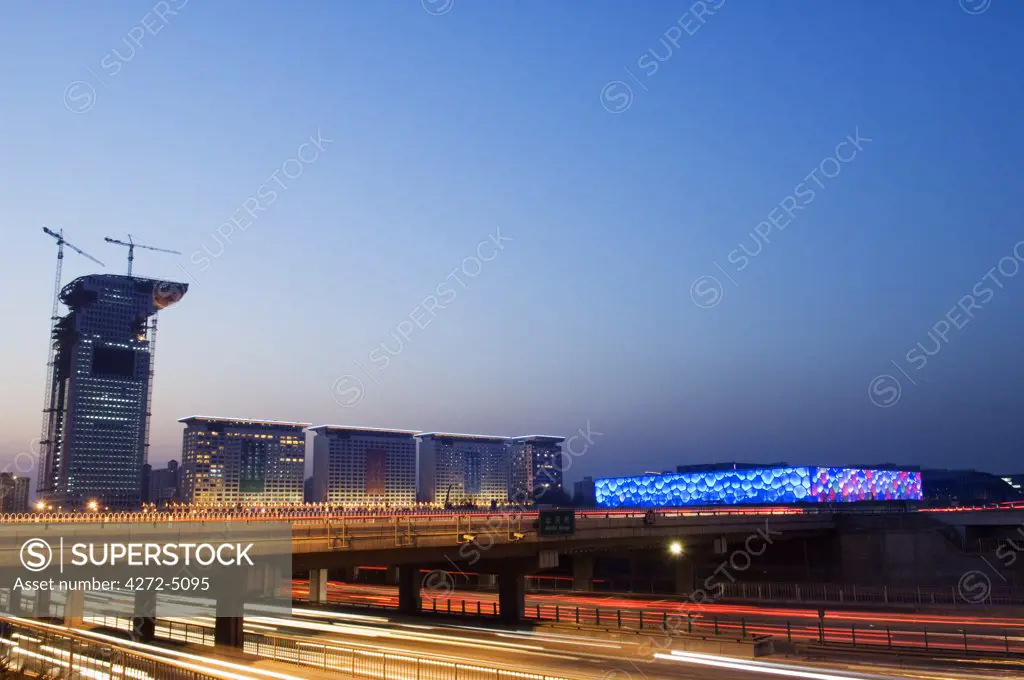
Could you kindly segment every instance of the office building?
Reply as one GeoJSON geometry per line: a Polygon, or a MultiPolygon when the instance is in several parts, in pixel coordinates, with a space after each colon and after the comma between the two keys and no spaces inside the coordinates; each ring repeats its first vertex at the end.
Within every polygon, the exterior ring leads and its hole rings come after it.
{"type": "Polygon", "coordinates": [[[149,321],[156,313],[178,302],[187,291],[188,285],[120,275],[89,275],[73,280],[60,291],[60,299],[69,311],[54,322],[49,387],[46,401],[37,493],[44,502],[67,509],[83,506],[91,500],[113,508],[133,508],[140,504],[142,467],[147,461],[152,375],[153,327],[149,321]]]}
{"type": "Polygon", "coordinates": [[[510,463],[506,437],[482,435],[443,433],[423,433],[418,435],[419,469],[418,498],[424,502],[455,505],[469,504],[483,506],[498,503],[504,504],[508,498],[510,463]]]}
{"type": "Polygon", "coordinates": [[[556,490],[561,493],[555,494],[558,498],[563,495],[563,466],[561,445],[565,438],[556,436],[532,435],[512,438],[508,442],[510,465],[510,476],[509,499],[511,503],[524,504],[541,501],[544,495],[556,490]]]}
{"type": "Polygon", "coordinates": [[[578,507],[592,507],[596,506],[596,495],[595,482],[593,477],[588,476],[574,483],[573,504],[578,507]]]}
{"type": "Polygon", "coordinates": [[[191,416],[178,420],[186,425],[183,435],[182,458],[179,483],[181,500],[185,503],[230,505],[243,504],[261,504],[270,505],[303,502],[305,455],[305,430],[309,424],[263,420],[191,416]]]}
{"type": "Polygon", "coordinates": [[[3,471],[0,475],[0,514],[25,513],[29,511],[29,492],[30,480],[26,477],[20,477],[3,471]]]}
{"type": "Polygon", "coordinates": [[[328,425],[309,428],[316,433],[314,441],[314,495],[316,500],[356,507],[389,505],[394,506],[410,505],[416,501],[416,441],[414,437],[419,431],[328,425]]]}
{"type": "Polygon", "coordinates": [[[151,469],[148,490],[148,502],[157,504],[158,506],[177,501],[179,497],[180,467],[177,460],[170,460],[165,468],[151,469]]]}

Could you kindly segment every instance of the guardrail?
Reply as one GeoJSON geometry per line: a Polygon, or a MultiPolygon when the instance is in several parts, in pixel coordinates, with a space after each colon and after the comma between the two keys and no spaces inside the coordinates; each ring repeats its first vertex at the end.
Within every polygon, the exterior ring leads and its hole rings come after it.
{"type": "MultiPolygon", "coordinates": [[[[496,509],[426,509],[422,508],[366,510],[310,504],[285,507],[219,508],[180,508],[168,510],[147,510],[127,512],[85,511],[32,512],[0,515],[0,523],[23,522],[81,522],[100,523],[198,521],[319,521],[335,519],[371,521],[392,518],[418,519],[441,518],[456,516],[481,517],[496,515],[516,515],[535,519],[539,510],[535,507],[500,507],[496,509]]],[[[940,508],[893,506],[863,506],[836,504],[823,506],[698,506],[644,508],[576,508],[577,517],[641,517],[652,511],[659,516],[702,516],[816,514],[837,515],[880,515],[943,512],[1003,512],[1024,510],[1024,506],[998,506],[944,507],[940,508]]]]}
{"type": "MultiPolygon", "coordinates": [[[[269,507],[244,511],[216,510],[112,512],[43,512],[8,514],[0,514],[0,523],[86,523],[244,521],[284,521],[320,523],[335,520],[339,521],[376,523],[396,519],[429,522],[433,520],[446,521],[457,517],[468,518],[505,517],[537,519],[539,512],[537,508],[515,508],[490,510],[402,511],[365,513],[311,508],[284,510],[269,507]]],[[[835,514],[839,509],[820,508],[738,506],[711,506],[707,507],[610,509],[575,509],[577,518],[643,518],[650,512],[666,517],[689,516],[723,516],[835,514]]],[[[905,512],[903,508],[895,509],[862,508],[844,510],[858,514],[887,514],[891,512],[905,512]]]]}
{"type": "Polygon", "coordinates": [[[154,680],[222,680],[222,676],[206,674],[183,665],[144,653],[120,647],[48,626],[3,618],[0,622],[0,655],[8,662],[8,670],[21,673],[23,677],[59,677],[99,678],[107,680],[138,680],[145,677],[154,680]],[[55,669],[63,674],[54,676],[55,669]]]}
{"type": "Polygon", "coordinates": [[[1005,586],[991,586],[980,600],[974,599],[967,601],[960,593],[957,586],[913,586],[907,587],[883,585],[879,586],[818,584],[808,583],[722,583],[717,585],[724,588],[716,599],[748,600],[816,604],[849,604],[853,603],[911,605],[1024,605],[1024,589],[1005,586]]]}
{"type": "MultiPolygon", "coordinates": [[[[726,636],[741,640],[768,636],[789,642],[807,642],[870,649],[921,649],[929,651],[954,651],[987,656],[1024,656],[1024,637],[999,628],[922,626],[906,627],[852,622],[848,625],[835,620],[791,617],[783,620],[767,621],[732,615],[704,613],[700,605],[682,601],[673,612],[593,606],[534,604],[525,607],[524,619],[580,627],[591,627],[657,635],[674,634],[726,636]]],[[[496,602],[483,602],[479,599],[461,599],[450,597],[426,598],[422,603],[422,611],[441,616],[475,616],[491,620],[501,612],[496,602]]],[[[329,603],[347,607],[395,610],[397,605],[389,605],[345,602],[329,596],[329,603]]]]}
{"type": "MultiPolygon", "coordinates": [[[[245,631],[243,652],[264,658],[322,670],[343,673],[350,677],[382,680],[571,680],[562,676],[542,675],[465,663],[447,662],[404,654],[356,649],[333,643],[307,642],[300,639],[245,631]]],[[[213,628],[204,625],[159,619],[156,628],[157,636],[165,639],[192,642],[208,646],[213,646],[213,628]]],[[[128,619],[92,619],[91,621],[126,630],[130,625],[128,619]]]]}

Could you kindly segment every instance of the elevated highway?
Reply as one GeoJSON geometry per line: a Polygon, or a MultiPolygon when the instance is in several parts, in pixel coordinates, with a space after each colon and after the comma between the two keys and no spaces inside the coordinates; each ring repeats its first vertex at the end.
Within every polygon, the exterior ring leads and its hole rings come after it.
{"type": "MultiPolygon", "coordinates": [[[[110,530],[144,533],[148,527],[170,528],[188,534],[191,528],[221,529],[225,535],[244,536],[261,550],[259,525],[264,522],[286,522],[291,531],[290,554],[293,574],[254,574],[243,587],[254,592],[296,575],[309,580],[309,600],[314,603],[326,602],[328,570],[349,570],[361,564],[381,564],[397,570],[400,611],[409,614],[420,612],[421,572],[432,569],[469,570],[492,576],[497,587],[500,617],[507,622],[520,621],[525,611],[525,575],[558,566],[561,555],[576,555],[585,567],[589,553],[660,548],[679,541],[688,551],[677,560],[677,592],[692,592],[695,582],[694,565],[688,554],[691,546],[727,556],[729,551],[758,553],[766,543],[834,537],[853,525],[857,530],[885,531],[885,527],[900,528],[903,532],[934,533],[934,526],[946,526],[961,534],[979,526],[1003,527],[1005,532],[1024,522],[1024,509],[973,508],[937,513],[903,508],[795,507],[696,508],[576,511],[573,530],[563,535],[541,535],[538,511],[513,509],[489,512],[342,513],[328,508],[304,506],[295,508],[234,511],[194,510],[180,512],[48,514],[0,517],[0,524],[15,524],[25,537],[58,525],[74,524],[74,532],[99,536],[110,530]]],[[[242,619],[218,621],[218,641],[229,644],[241,644],[242,619]]],[[[286,539],[283,549],[279,540],[266,550],[288,550],[286,539]]],[[[16,555],[1,554],[0,563],[18,559],[16,555]]]]}

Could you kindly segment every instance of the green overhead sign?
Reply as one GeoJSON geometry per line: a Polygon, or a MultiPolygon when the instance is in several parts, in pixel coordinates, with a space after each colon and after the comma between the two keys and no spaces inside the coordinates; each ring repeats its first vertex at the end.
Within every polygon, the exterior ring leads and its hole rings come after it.
{"type": "Polygon", "coordinates": [[[542,537],[555,536],[573,536],[575,529],[575,514],[573,509],[567,510],[541,510],[539,514],[539,535],[542,537]]]}

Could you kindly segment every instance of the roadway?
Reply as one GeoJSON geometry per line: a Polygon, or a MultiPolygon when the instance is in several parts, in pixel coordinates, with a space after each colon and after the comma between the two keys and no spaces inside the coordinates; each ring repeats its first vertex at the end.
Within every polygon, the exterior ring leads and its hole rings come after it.
{"type": "MultiPolygon", "coordinates": [[[[444,673],[445,665],[460,664],[473,672],[460,672],[456,675],[463,680],[494,679],[498,670],[508,674],[497,677],[563,680],[721,680],[746,680],[779,675],[816,680],[878,680],[882,678],[957,679],[970,680],[1018,678],[1022,676],[1020,664],[1005,672],[981,670],[974,662],[959,667],[946,661],[936,668],[918,665],[903,669],[859,663],[854,665],[816,664],[786,660],[757,661],[713,654],[687,654],[672,648],[680,646],[665,637],[627,634],[599,639],[584,631],[486,627],[470,621],[433,621],[399,616],[355,614],[296,607],[290,616],[249,616],[245,622],[246,633],[268,636],[284,647],[286,642],[305,649],[305,664],[242,658],[212,647],[213,618],[160,619],[157,634],[169,639],[150,644],[127,641],[102,630],[77,630],[73,633],[164,660],[177,667],[201,671],[215,678],[273,680],[323,677],[452,680],[451,672],[444,673]],[[394,659],[426,659],[441,673],[436,675],[414,674],[390,667],[386,674],[375,668],[353,675],[335,670],[328,674],[311,664],[340,650],[356,650],[368,656],[390,655],[394,659]],[[184,646],[174,640],[186,641],[181,623],[204,630],[203,643],[184,646]]],[[[247,651],[254,652],[253,645],[247,643],[247,651]]]]}
{"type": "MultiPolygon", "coordinates": [[[[402,656],[414,656],[450,663],[470,663],[494,669],[577,680],[678,680],[683,677],[698,680],[756,680],[766,675],[800,677],[812,680],[876,680],[880,678],[997,678],[1020,677],[1020,667],[1008,673],[980,671],[976,668],[932,670],[917,667],[900,670],[877,665],[825,665],[777,659],[756,661],[712,654],[685,654],[673,650],[674,644],[666,638],[626,635],[616,639],[593,639],[584,632],[563,632],[550,630],[496,629],[454,622],[420,622],[401,617],[378,616],[295,608],[292,617],[248,617],[246,630],[286,638],[295,638],[314,648],[339,646],[402,656]]],[[[211,626],[213,620],[186,620],[211,626]]]]}
{"type": "Polygon", "coordinates": [[[66,677],[46,674],[59,670],[71,677],[99,680],[114,680],[118,678],[187,678],[207,680],[315,680],[344,677],[337,674],[311,672],[278,662],[226,657],[218,651],[204,650],[200,653],[161,644],[142,644],[94,630],[84,630],[18,617],[0,617],[14,625],[16,633],[0,638],[4,655],[11,659],[15,668],[25,663],[24,673],[16,677],[66,677]],[[67,644],[74,639],[74,647],[67,644]]]}
{"type": "MultiPolygon", "coordinates": [[[[642,615],[644,629],[660,627],[666,617],[683,617],[676,629],[686,630],[686,612],[693,614],[693,630],[699,632],[714,632],[715,628],[724,635],[769,635],[778,639],[811,642],[820,640],[818,608],[720,603],[708,603],[698,606],[679,598],[653,599],[591,593],[548,593],[527,593],[525,618],[553,621],[576,623],[576,608],[580,609],[580,624],[609,627],[640,628],[642,615]]],[[[881,645],[917,649],[944,649],[954,651],[970,650],[991,654],[1024,653],[1024,619],[1004,616],[987,616],[958,612],[951,614],[827,608],[824,620],[824,639],[829,642],[881,645]]],[[[497,593],[487,591],[453,590],[443,587],[433,592],[425,588],[421,595],[423,609],[459,613],[475,614],[492,615],[497,612],[497,593]]],[[[398,609],[398,592],[396,587],[330,581],[327,588],[328,602],[343,605],[398,609]]],[[[302,600],[308,598],[308,583],[297,579],[293,584],[293,597],[302,600]]]]}

